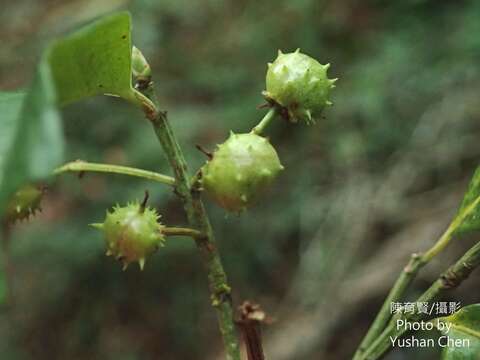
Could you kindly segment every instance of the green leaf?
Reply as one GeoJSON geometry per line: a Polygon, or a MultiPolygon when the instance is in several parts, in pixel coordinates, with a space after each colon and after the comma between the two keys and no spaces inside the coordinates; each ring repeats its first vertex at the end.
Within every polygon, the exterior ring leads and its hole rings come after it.
{"type": "Polygon", "coordinates": [[[2,144],[0,156],[0,212],[2,212],[11,193],[27,182],[38,180],[48,177],[53,169],[62,161],[63,147],[63,140],[59,115],[56,104],[55,90],[51,81],[50,68],[43,60],[38,67],[33,83],[27,94],[1,94],[0,111],[2,115],[1,134],[8,140],[2,144]]]}
{"type": "MultiPolygon", "coordinates": [[[[0,147],[0,168],[1,170],[7,157],[6,154],[11,146],[12,141],[14,137],[11,135],[14,133],[16,126],[16,121],[22,105],[25,95],[22,93],[0,93],[0,111],[1,115],[0,147]]],[[[0,170],[0,183],[1,185],[4,173],[0,170]]]]}
{"type": "MultiPolygon", "coordinates": [[[[0,93],[0,215],[2,214],[12,193],[25,184],[49,177],[57,166],[62,162],[64,145],[58,107],[99,94],[115,95],[137,104],[142,104],[146,99],[132,87],[131,62],[131,18],[127,12],[121,12],[101,19],[53,43],[43,54],[30,89],[25,93],[0,93]]],[[[2,296],[1,286],[3,283],[0,275],[0,301],[2,296]]]]}
{"type": "Polygon", "coordinates": [[[128,12],[122,12],[101,19],[86,26],[69,36],[58,41],[51,46],[46,55],[51,68],[55,86],[57,91],[59,104],[64,105],[88,97],[100,94],[106,94],[120,96],[127,100],[135,102],[137,92],[132,88],[131,71],[131,19],[128,12]]]}
{"type": "Polygon", "coordinates": [[[478,360],[480,352],[480,304],[475,304],[464,307],[456,313],[450,316],[437,320],[452,327],[449,331],[443,330],[443,337],[438,340],[440,345],[450,344],[443,348],[442,357],[443,360],[478,360]]]}
{"type": "Polygon", "coordinates": [[[27,183],[48,177],[51,173],[62,161],[63,141],[58,107],[85,98],[100,94],[115,95],[136,103],[144,101],[141,94],[132,88],[131,71],[131,17],[126,11],[102,18],[57,41],[48,48],[42,57],[31,87],[26,94],[16,93],[0,93],[0,141],[0,214],[2,213],[9,196],[21,186],[27,183]]]}
{"type": "Polygon", "coordinates": [[[475,172],[456,216],[453,221],[454,229],[454,233],[464,233],[479,230],[480,228],[480,166],[475,172]]]}

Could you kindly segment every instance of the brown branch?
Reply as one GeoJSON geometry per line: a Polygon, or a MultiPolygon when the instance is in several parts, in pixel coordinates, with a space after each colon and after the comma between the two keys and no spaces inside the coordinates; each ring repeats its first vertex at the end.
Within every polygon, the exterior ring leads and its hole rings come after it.
{"type": "Polygon", "coordinates": [[[262,323],[268,323],[272,321],[265,313],[258,304],[253,303],[249,301],[244,301],[242,305],[238,307],[238,315],[236,322],[241,331],[243,340],[244,340],[246,348],[248,360],[265,360],[265,357],[262,344],[261,329],[262,323]]]}

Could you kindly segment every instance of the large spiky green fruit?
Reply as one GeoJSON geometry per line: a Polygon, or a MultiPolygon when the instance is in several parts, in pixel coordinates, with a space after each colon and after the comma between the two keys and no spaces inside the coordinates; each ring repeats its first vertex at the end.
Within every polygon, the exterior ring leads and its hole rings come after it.
{"type": "Polygon", "coordinates": [[[203,187],[209,196],[222,207],[231,212],[241,212],[256,201],[261,196],[283,168],[276,151],[266,138],[252,133],[242,134],[231,133],[229,139],[218,147],[213,156],[201,169],[203,187]]]}
{"type": "Polygon", "coordinates": [[[333,104],[329,100],[329,95],[337,79],[328,79],[327,72],[330,64],[323,65],[311,57],[302,53],[298,48],[295,52],[284,54],[279,50],[278,56],[274,62],[268,64],[268,69],[266,77],[266,90],[263,94],[268,98],[286,109],[288,114],[288,118],[293,122],[304,121],[309,124],[314,122],[321,114],[324,108],[333,104]]]}
{"type": "Polygon", "coordinates": [[[8,203],[4,214],[6,221],[12,223],[19,220],[27,219],[38,211],[40,210],[40,205],[41,201],[44,191],[40,189],[33,185],[28,184],[22,187],[13,194],[8,203]]]}
{"type": "Polygon", "coordinates": [[[135,203],[130,203],[123,207],[115,206],[111,212],[107,210],[106,217],[103,223],[91,224],[104,232],[107,249],[107,256],[111,255],[123,263],[124,271],[131,262],[138,262],[142,271],[147,257],[157,250],[159,247],[164,245],[165,237],[161,230],[165,227],[158,221],[160,217],[154,209],[144,206],[137,202],[135,203]]]}

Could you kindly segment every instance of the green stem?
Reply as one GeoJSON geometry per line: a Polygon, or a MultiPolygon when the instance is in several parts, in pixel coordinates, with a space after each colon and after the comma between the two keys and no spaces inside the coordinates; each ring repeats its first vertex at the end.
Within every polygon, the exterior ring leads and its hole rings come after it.
{"type": "MultiPolygon", "coordinates": [[[[436,280],[415,302],[428,303],[437,298],[445,292],[460,285],[471,273],[475,269],[480,266],[480,241],[471,248],[453,265],[436,280]]],[[[391,344],[390,337],[401,336],[407,331],[396,328],[396,321],[399,317],[393,317],[383,332],[378,337],[365,353],[362,359],[371,360],[376,360],[382,358],[391,348],[391,344]]],[[[404,314],[401,318],[407,321],[420,321],[426,318],[428,314],[412,313],[414,314],[404,314]]]]}
{"type": "Polygon", "coordinates": [[[465,219],[471,215],[471,214],[476,208],[480,200],[480,197],[479,197],[474,201],[458,216],[453,220],[447,229],[442,236],[422,257],[423,262],[427,263],[440,253],[450,243],[457,228],[462,224],[465,219]]]}
{"type": "Polygon", "coordinates": [[[158,182],[169,185],[174,186],[176,182],[174,178],[169,176],[150,171],[129,167],[116,165],[96,163],[91,163],[78,160],[66,164],[54,170],[54,174],[58,175],[65,172],[97,172],[121,174],[131,176],[138,177],[158,182]]]}
{"type": "Polygon", "coordinates": [[[162,228],[162,233],[167,236],[187,236],[195,239],[199,239],[203,237],[204,235],[199,231],[193,229],[180,227],[166,227],[162,228]]]}
{"type": "Polygon", "coordinates": [[[271,107],[267,113],[262,119],[259,123],[259,124],[254,127],[251,131],[251,133],[258,135],[262,134],[265,129],[273,119],[274,119],[277,114],[277,109],[274,105],[274,107],[271,107]]]}
{"type": "Polygon", "coordinates": [[[362,341],[354,356],[354,360],[362,359],[362,356],[366,350],[375,340],[384,329],[391,317],[391,304],[401,298],[410,284],[413,280],[420,269],[424,264],[421,260],[421,256],[417,254],[413,254],[409,262],[405,267],[387,296],[380,310],[362,341]]]}
{"type": "MultiPolygon", "coordinates": [[[[184,157],[180,147],[168,121],[166,113],[157,110],[153,112],[145,108],[145,115],[151,122],[158,139],[174,172],[176,181],[176,192],[182,201],[185,209],[190,226],[199,230],[205,236],[195,239],[207,272],[212,304],[216,308],[219,329],[222,335],[227,360],[240,360],[240,355],[234,320],[231,296],[231,289],[227,282],[227,278],[220,259],[212,229],[198,190],[192,186],[184,157]]],[[[150,88],[150,96],[155,99],[154,92],[150,88]]]]}
{"type": "Polygon", "coordinates": [[[409,262],[402,271],[386,298],[381,308],[356,352],[353,359],[356,360],[361,360],[363,355],[383,331],[391,316],[390,307],[392,303],[397,301],[402,298],[410,284],[411,284],[420,270],[444,249],[450,242],[456,229],[470,213],[468,210],[461,215],[455,218],[451,223],[447,229],[431,248],[423,254],[413,254],[409,262]]]}
{"type": "Polygon", "coordinates": [[[385,343],[385,340],[389,340],[387,341],[390,342],[390,336],[393,336],[395,333],[395,322],[397,321],[392,319],[385,328],[383,332],[378,336],[361,359],[375,359],[381,356],[388,348],[388,343],[385,343]]]}

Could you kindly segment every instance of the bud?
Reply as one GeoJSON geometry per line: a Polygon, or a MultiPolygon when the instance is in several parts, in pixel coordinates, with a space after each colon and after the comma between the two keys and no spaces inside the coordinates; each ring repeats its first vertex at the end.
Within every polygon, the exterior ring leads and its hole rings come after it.
{"type": "Polygon", "coordinates": [[[146,84],[150,83],[151,79],[151,70],[150,66],[143,55],[137,47],[133,46],[132,49],[132,65],[131,63],[132,73],[133,77],[136,84],[146,84]]]}

